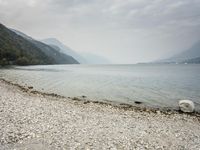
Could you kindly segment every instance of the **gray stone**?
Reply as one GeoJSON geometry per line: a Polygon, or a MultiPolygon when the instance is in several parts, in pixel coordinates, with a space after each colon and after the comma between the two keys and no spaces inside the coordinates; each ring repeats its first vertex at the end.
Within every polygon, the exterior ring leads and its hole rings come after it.
{"type": "Polygon", "coordinates": [[[181,111],[186,112],[193,112],[195,108],[194,103],[190,100],[180,100],[179,103],[179,107],[181,111]]]}

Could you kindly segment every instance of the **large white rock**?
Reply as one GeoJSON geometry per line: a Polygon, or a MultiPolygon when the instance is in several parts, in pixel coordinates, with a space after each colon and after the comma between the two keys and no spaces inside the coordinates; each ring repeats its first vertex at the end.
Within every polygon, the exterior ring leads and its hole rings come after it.
{"type": "Polygon", "coordinates": [[[180,100],[179,103],[180,110],[184,112],[193,112],[195,108],[194,103],[190,100],[180,100]]]}

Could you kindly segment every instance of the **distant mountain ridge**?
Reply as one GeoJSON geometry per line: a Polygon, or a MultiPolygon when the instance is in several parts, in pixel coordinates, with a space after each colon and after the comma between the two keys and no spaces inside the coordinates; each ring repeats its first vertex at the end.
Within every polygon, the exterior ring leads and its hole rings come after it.
{"type": "Polygon", "coordinates": [[[161,60],[156,62],[157,63],[199,63],[200,53],[200,41],[199,41],[196,43],[188,49],[170,58],[161,60]]]}
{"type": "Polygon", "coordinates": [[[42,42],[49,45],[53,47],[59,51],[63,53],[71,56],[77,60],[81,63],[84,63],[82,64],[86,63],[86,61],[83,57],[73,50],[67,46],[65,45],[55,38],[46,38],[48,39],[44,39],[40,41],[42,42]]]}
{"type": "Polygon", "coordinates": [[[50,46],[36,40],[19,31],[13,29],[11,30],[4,26],[4,25],[0,24],[0,65],[32,65],[59,64],[78,64],[79,62],[77,61],[72,57],[68,55],[59,52],[50,46]]]}
{"type": "Polygon", "coordinates": [[[183,63],[191,63],[200,64],[200,57],[196,57],[196,58],[189,59],[182,62],[183,63]]]}
{"type": "Polygon", "coordinates": [[[91,53],[90,53],[84,52],[86,53],[81,53],[81,54],[86,60],[88,65],[89,64],[111,64],[111,62],[105,58],[101,56],[91,53]]]}
{"type": "Polygon", "coordinates": [[[55,38],[47,38],[49,39],[45,39],[41,40],[42,42],[51,46],[52,47],[53,47],[59,51],[64,53],[70,55],[80,62],[82,64],[110,64],[110,62],[105,58],[101,56],[95,55],[97,54],[87,53],[89,52],[85,53],[78,53],[62,43],[58,40],[55,38]]]}

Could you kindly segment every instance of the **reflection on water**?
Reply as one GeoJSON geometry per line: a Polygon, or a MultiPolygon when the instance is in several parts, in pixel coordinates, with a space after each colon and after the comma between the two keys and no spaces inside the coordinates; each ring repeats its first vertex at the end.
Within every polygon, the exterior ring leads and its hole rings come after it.
{"type": "Polygon", "coordinates": [[[128,103],[132,103],[135,101],[140,101],[144,102],[148,105],[154,106],[171,107],[176,107],[179,99],[190,99],[196,102],[200,103],[200,65],[51,65],[47,66],[38,66],[18,67],[11,69],[0,69],[0,77],[22,84],[32,85],[35,89],[47,92],[51,92],[66,96],[80,96],[85,95],[91,99],[97,100],[101,100],[103,99],[128,103]]]}

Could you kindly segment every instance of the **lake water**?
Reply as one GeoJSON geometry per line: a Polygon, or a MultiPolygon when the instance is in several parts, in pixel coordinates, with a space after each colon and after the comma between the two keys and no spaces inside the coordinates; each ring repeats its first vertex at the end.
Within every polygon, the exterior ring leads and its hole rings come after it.
{"type": "MultiPolygon", "coordinates": [[[[155,107],[170,107],[174,108],[178,106],[178,101],[182,99],[190,99],[200,104],[200,65],[183,65],[169,65],[137,64],[139,65],[59,65],[37,66],[16,67],[12,69],[0,69],[0,77],[13,82],[24,85],[26,84],[34,87],[34,89],[46,92],[56,93],[65,96],[76,97],[84,95],[93,100],[108,100],[132,104],[136,101],[144,102],[145,105],[149,105],[155,107]]],[[[199,110],[200,106],[197,104],[199,110]]]]}

